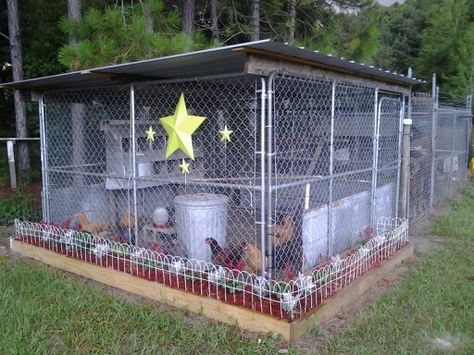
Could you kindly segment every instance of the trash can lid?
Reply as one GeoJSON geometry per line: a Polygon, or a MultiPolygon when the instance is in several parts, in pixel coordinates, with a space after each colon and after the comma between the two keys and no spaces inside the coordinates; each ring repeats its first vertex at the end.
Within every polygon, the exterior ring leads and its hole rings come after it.
{"type": "Polygon", "coordinates": [[[212,194],[201,193],[197,194],[192,194],[180,195],[175,197],[174,201],[176,205],[199,206],[213,206],[222,205],[226,205],[229,199],[226,195],[218,194],[212,194]]]}

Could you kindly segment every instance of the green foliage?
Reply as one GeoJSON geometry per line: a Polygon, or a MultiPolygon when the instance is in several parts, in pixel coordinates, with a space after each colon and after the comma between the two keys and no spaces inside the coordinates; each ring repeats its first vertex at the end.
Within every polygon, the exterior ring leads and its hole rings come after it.
{"type": "MultiPolygon", "coordinates": [[[[0,315],[2,332],[9,335],[0,337],[0,354],[19,353],[31,353],[32,348],[37,353],[66,353],[129,354],[142,353],[185,354],[198,353],[221,354],[275,354],[279,351],[278,338],[271,335],[254,338],[234,327],[193,319],[189,321],[183,316],[183,312],[155,305],[134,304],[120,299],[104,288],[94,287],[84,281],[72,278],[63,273],[54,271],[50,268],[20,260],[0,260],[0,315]]],[[[290,353],[295,351],[290,347],[290,353]]]]}
{"type": "Polygon", "coordinates": [[[73,35],[78,41],[77,45],[69,44],[62,47],[59,52],[59,61],[71,69],[76,70],[84,68],[133,61],[172,54],[191,50],[193,45],[192,39],[177,30],[180,17],[176,11],[171,11],[166,14],[162,13],[164,6],[162,2],[155,0],[149,2],[155,30],[151,32],[148,31],[141,6],[135,5],[129,5],[124,11],[118,7],[108,7],[104,11],[94,8],[89,9],[78,23],[64,16],[59,23],[62,31],[73,35]]]}
{"type": "Polygon", "coordinates": [[[315,325],[316,326],[312,326],[309,331],[312,334],[320,336],[323,335],[323,332],[321,328],[315,325]]]}
{"type": "Polygon", "coordinates": [[[437,73],[442,90],[452,97],[461,97],[471,93],[473,89],[472,77],[474,68],[474,13],[467,0],[442,0],[433,5],[427,15],[427,25],[421,34],[421,47],[419,55],[416,61],[416,71],[420,73],[425,77],[429,77],[433,73],[437,73]]]}
{"type": "Polygon", "coordinates": [[[8,197],[4,199],[0,200],[0,225],[7,225],[12,223],[15,218],[25,219],[31,221],[36,221],[40,219],[39,213],[39,209],[35,200],[21,191],[17,191],[8,197]]]}
{"type": "Polygon", "coordinates": [[[471,318],[474,313],[474,283],[472,279],[474,267],[474,259],[472,255],[474,248],[473,230],[474,226],[474,190],[472,187],[463,193],[462,198],[453,202],[453,210],[437,219],[433,232],[443,235],[445,239],[441,246],[432,251],[426,256],[420,257],[418,262],[410,266],[407,276],[369,309],[363,313],[353,328],[330,339],[320,353],[339,354],[343,353],[372,354],[439,354],[447,352],[459,354],[472,354],[474,347],[474,323],[471,318]],[[452,349],[442,349],[436,339],[445,339],[452,344],[452,349]]]}

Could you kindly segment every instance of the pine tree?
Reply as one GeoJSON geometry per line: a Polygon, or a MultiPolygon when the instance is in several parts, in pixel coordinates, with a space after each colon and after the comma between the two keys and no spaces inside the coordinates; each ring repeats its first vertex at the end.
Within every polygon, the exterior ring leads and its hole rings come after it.
{"type": "Polygon", "coordinates": [[[72,21],[68,18],[62,18],[60,25],[64,32],[74,34],[78,40],[77,46],[69,44],[62,47],[59,53],[59,61],[71,69],[75,70],[84,68],[139,60],[188,51],[192,49],[192,39],[180,31],[180,13],[173,9],[166,11],[163,2],[158,0],[144,0],[143,3],[147,5],[153,20],[153,32],[150,31],[149,17],[146,20],[140,3],[123,7],[110,7],[102,11],[91,7],[79,22],[72,21]]]}

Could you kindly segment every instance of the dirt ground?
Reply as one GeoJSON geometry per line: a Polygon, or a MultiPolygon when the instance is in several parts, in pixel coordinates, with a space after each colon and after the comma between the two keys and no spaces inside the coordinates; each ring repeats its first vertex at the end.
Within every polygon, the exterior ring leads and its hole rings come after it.
{"type": "MultiPolygon", "coordinates": [[[[27,195],[32,197],[37,201],[41,201],[41,191],[42,187],[41,182],[36,182],[26,185],[27,186],[21,188],[22,191],[27,195]]],[[[5,199],[12,195],[15,191],[13,190],[9,187],[1,187],[0,190],[0,200],[5,199]]]]}
{"type": "MultiPolygon", "coordinates": [[[[376,300],[389,291],[392,286],[404,276],[408,269],[408,264],[416,264],[419,260],[420,256],[427,253],[432,249],[440,245],[442,238],[432,235],[427,235],[424,231],[429,224],[429,221],[418,226],[417,229],[412,231],[413,237],[410,238],[415,246],[415,254],[406,262],[400,265],[368,291],[337,317],[314,328],[314,331],[303,338],[296,346],[302,352],[313,352],[323,345],[329,338],[351,327],[363,311],[371,306],[376,300]]],[[[126,302],[142,305],[153,305],[158,308],[170,312],[178,312],[184,315],[190,324],[201,324],[204,322],[211,322],[203,317],[196,315],[184,310],[179,310],[175,308],[135,295],[89,280],[74,275],[68,274],[78,282],[99,287],[107,293],[118,297],[126,302]]],[[[13,227],[0,227],[0,258],[19,258],[9,251],[9,236],[13,234],[13,227]]],[[[281,343],[282,352],[285,352],[287,345],[283,340],[281,343]]],[[[255,337],[256,334],[248,333],[248,337],[255,337]]],[[[36,261],[28,260],[33,264],[38,264],[36,261]]]]}

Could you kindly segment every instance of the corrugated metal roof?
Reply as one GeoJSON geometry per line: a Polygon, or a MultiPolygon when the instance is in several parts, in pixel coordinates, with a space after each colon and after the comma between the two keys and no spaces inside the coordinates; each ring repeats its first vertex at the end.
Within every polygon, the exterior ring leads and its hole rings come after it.
{"type": "Polygon", "coordinates": [[[113,65],[73,72],[1,84],[0,87],[38,91],[57,89],[94,87],[112,85],[143,80],[159,80],[189,78],[211,75],[225,74],[244,73],[246,69],[247,53],[253,53],[265,57],[279,58],[283,60],[296,61],[312,64],[331,70],[347,72],[357,76],[363,76],[375,78],[379,80],[393,82],[405,85],[413,85],[423,82],[418,80],[365,65],[307,50],[268,40],[257,41],[215,48],[122,64],[113,65]]]}

